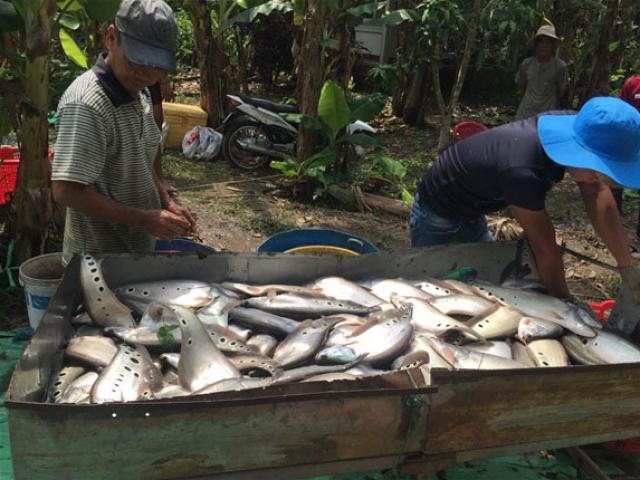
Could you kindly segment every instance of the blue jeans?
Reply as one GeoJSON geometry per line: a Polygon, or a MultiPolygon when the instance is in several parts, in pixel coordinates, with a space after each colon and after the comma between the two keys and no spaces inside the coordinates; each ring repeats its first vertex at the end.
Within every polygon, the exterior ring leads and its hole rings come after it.
{"type": "Polygon", "coordinates": [[[412,247],[418,247],[439,245],[451,243],[469,243],[487,241],[492,241],[492,237],[488,229],[486,219],[484,215],[472,220],[467,220],[440,216],[426,206],[420,204],[420,198],[417,192],[414,197],[409,219],[410,230],[412,247]]]}

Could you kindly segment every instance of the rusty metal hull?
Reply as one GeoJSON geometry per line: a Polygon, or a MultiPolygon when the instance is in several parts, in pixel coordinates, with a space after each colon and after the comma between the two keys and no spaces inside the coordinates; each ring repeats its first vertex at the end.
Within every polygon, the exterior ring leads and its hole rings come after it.
{"type": "MultiPolygon", "coordinates": [[[[457,461],[508,452],[528,451],[547,446],[577,445],[599,439],[620,438],[640,434],[640,365],[481,372],[432,372],[432,387],[416,372],[396,373],[365,380],[287,385],[244,392],[228,392],[206,397],[124,404],[90,405],[55,405],[39,403],[51,375],[62,363],[60,348],[71,333],[70,318],[81,299],[79,292],[79,260],[73,259],[40,327],[18,364],[6,397],[16,479],[75,478],[290,478],[406,465],[407,470],[424,472],[457,461]]],[[[107,256],[103,268],[107,282],[113,287],[129,282],[170,278],[191,278],[209,281],[276,282],[303,283],[323,275],[341,275],[349,278],[438,276],[461,266],[474,267],[488,280],[498,281],[505,271],[521,264],[535,265],[526,250],[518,243],[485,243],[376,254],[352,258],[252,254],[107,256]]]]}

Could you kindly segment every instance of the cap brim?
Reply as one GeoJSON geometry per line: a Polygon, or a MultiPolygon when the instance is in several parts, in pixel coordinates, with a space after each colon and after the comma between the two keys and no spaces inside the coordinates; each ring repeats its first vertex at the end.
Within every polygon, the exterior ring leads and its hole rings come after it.
{"type": "Polygon", "coordinates": [[[573,127],[576,115],[543,115],[538,120],[538,132],[541,143],[545,152],[554,162],[567,167],[583,168],[596,171],[610,178],[617,183],[627,188],[640,189],[640,154],[638,154],[636,160],[632,162],[624,161],[617,161],[613,158],[602,156],[587,149],[580,145],[573,135],[573,127]]]}
{"type": "Polygon", "coordinates": [[[175,52],[150,45],[142,42],[120,31],[119,33],[125,55],[132,62],[141,65],[155,67],[173,73],[177,70],[176,65],[175,52]]]}

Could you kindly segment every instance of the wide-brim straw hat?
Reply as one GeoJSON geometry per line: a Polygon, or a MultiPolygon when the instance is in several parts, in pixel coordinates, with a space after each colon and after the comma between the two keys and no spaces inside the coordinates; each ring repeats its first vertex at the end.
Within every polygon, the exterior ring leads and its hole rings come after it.
{"type": "Polygon", "coordinates": [[[555,28],[553,25],[545,24],[540,27],[537,31],[534,37],[534,40],[540,36],[544,36],[549,37],[556,40],[562,40],[562,38],[557,36],[555,28]]]}

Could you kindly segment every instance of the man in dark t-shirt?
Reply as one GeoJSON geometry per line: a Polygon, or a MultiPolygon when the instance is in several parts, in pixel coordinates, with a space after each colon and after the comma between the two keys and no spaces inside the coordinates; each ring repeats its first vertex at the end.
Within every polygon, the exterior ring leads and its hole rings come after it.
{"type": "Polygon", "coordinates": [[[414,247],[452,243],[491,240],[484,215],[508,207],[521,225],[536,257],[539,273],[550,294],[565,298],[570,294],[565,280],[561,254],[555,242],[555,231],[545,207],[546,194],[554,184],[562,180],[566,170],[577,184],[592,223],[620,267],[623,283],[640,298],[640,268],[630,254],[616,205],[607,183],[609,179],[631,188],[640,188],[640,113],[619,99],[602,97],[589,100],[577,115],[570,111],[550,112],[501,126],[475,135],[446,149],[424,175],[418,186],[410,217],[411,242],[414,247]]]}

